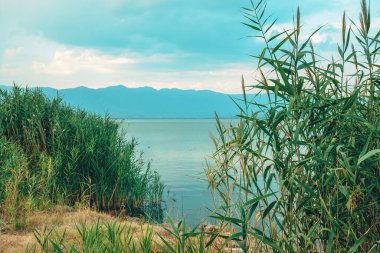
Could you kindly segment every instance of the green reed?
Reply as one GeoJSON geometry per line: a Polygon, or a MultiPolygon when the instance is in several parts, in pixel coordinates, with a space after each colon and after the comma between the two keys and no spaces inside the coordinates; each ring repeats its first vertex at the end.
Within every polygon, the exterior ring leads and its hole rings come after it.
{"type": "Polygon", "coordinates": [[[256,58],[258,62],[257,71],[261,76],[252,87],[246,87],[243,80],[242,84],[244,93],[239,125],[224,125],[217,119],[218,136],[214,138],[215,148],[211,163],[206,170],[212,192],[219,198],[221,206],[212,216],[224,224],[231,225],[238,231],[226,239],[237,241],[244,252],[377,252],[379,248],[380,221],[379,217],[380,169],[380,73],[379,68],[380,30],[372,31],[370,10],[365,0],[360,3],[362,7],[359,22],[348,21],[344,13],[342,21],[341,43],[337,45],[337,51],[331,61],[320,56],[313,45],[312,37],[320,28],[307,37],[302,36],[301,15],[298,8],[294,22],[294,28],[278,33],[272,29],[277,22],[266,15],[266,1],[251,2],[251,7],[244,8],[245,24],[256,33],[256,37],[264,42],[265,46],[256,58]],[[268,96],[268,104],[258,104],[254,100],[248,101],[245,94],[248,88],[268,96]],[[259,244],[250,244],[252,237],[259,244]]]}
{"type": "Polygon", "coordinates": [[[137,140],[128,141],[120,133],[119,124],[108,116],[104,117],[86,112],[80,109],[75,109],[62,103],[61,98],[48,99],[39,89],[22,89],[15,86],[11,92],[1,91],[0,96],[0,200],[2,212],[22,210],[27,207],[31,208],[38,207],[42,208],[52,204],[74,205],[80,203],[102,210],[124,210],[130,215],[144,214],[150,217],[160,218],[161,212],[163,186],[157,173],[151,170],[149,164],[145,163],[140,153],[136,152],[137,140]]]}
{"type": "Polygon", "coordinates": [[[211,251],[206,247],[205,232],[195,232],[198,227],[188,231],[185,223],[183,221],[176,224],[169,217],[170,228],[163,227],[167,234],[164,236],[158,233],[154,232],[153,227],[149,226],[145,228],[141,227],[139,230],[131,225],[122,224],[116,219],[112,222],[99,220],[90,225],[84,221],[76,224],[76,231],[78,235],[75,239],[68,240],[66,230],[60,233],[53,227],[49,229],[45,226],[42,230],[34,230],[35,243],[29,244],[25,251],[26,253],[37,252],[68,252],[72,253],[77,252],[89,253],[102,252],[112,253],[125,252],[135,253],[139,252],[150,253],[154,252],[175,253],[205,253],[211,251]],[[159,240],[154,239],[155,234],[161,239],[159,240]]]}
{"type": "Polygon", "coordinates": [[[33,231],[37,243],[29,245],[25,251],[26,253],[35,252],[72,252],[70,253],[79,252],[87,253],[100,252],[114,253],[123,252],[141,252],[148,253],[152,252],[153,244],[153,231],[151,227],[148,227],[138,238],[134,238],[135,229],[130,226],[122,225],[116,222],[102,222],[98,220],[98,221],[91,225],[89,225],[84,221],[79,224],[77,224],[76,231],[79,235],[74,241],[69,241],[66,235],[66,231],[59,233],[54,227],[50,229],[44,227],[42,231],[36,230],[33,231]]]}
{"type": "MultiPolygon", "coordinates": [[[[63,234],[44,232],[47,236],[36,234],[37,242],[49,252],[52,247],[67,252],[94,252],[97,248],[107,252],[121,248],[126,252],[150,252],[155,250],[165,252],[186,252],[225,251],[227,244],[233,241],[245,252],[378,252],[380,228],[379,210],[380,138],[380,101],[379,97],[380,75],[378,59],[380,31],[371,31],[371,16],[366,1],[362,1],[359,23],[354,23],[343,14],[341,40],[335,56],[330,61],[317,54],[311,38],[319,29],[307,37],[302,36],[301,13],[297,10],[293,28],[279,33],[272,30],[275,24],[265,13],[266,2],[262,0],[243,10],[247,20],[244,24],[253,30],[266,45],[256,58],[258,62],[257,71],[261,76],[252,87],[246,87],[243,80],[243,107],[238,101],[240,122],[236,125],[223,125],[216,116],[218,136],[214,138],[215,151],[206,171],[210,188],[215,196],[217,207],[210,217],[220,222],[218,231],[202,232],[197,227],[189,231],[183,221],[177,224],[168,219],[172,229],[165,229],[172,240],[160,235],[161,245],[153,241],[151,231],[147,231],[144,237],[134,242],[128,231],[123,239],[119,234],[120,229],[112,225],[96,224],[89,228],[86,224],[77,227],[85,247],[89,247],[92,251],[61,244],[63,234]],[[262,104],[249,100],[245,94],[250,88],[268,96],[268,104],[262,104]],[[221,245],[217,244],[221,239],[225,242],[221,245]]],[[[117,200],[98,189],[93,189],[94,183],[84,180],[79,196],[92,196],[95,191],[100,198],[89,197],[93,203],[103,208],[102,196],[106,196],[106,200],[117,200]]],[[[39,158],[20,148],[17,142],[8,142],[6,146],[17,159],[8,158],[10,164],[16,160],[22,165],[30,157],[39,158]]],[[[19,184],[18,177],[23,178],[24,170],[20,169],[13,181],[19,184]]],[[[29,141],[30,146],[44,147],[44,142],[29,141]]],[[[22,135],[22,123],[28,125],[25,121],[13,125],[22,135]]],[[[32,140],[42,131],[34,131],[35,137],[21,137],[17,140],[32,140]]],[[[74,151],[70,151],[77,162],[81,161],[74,151]]],[[[49,159],[44,159],[46,165],[52,164],[49,159]]],[[[96,141],[89,146],[96,147],[96,141]]]]}

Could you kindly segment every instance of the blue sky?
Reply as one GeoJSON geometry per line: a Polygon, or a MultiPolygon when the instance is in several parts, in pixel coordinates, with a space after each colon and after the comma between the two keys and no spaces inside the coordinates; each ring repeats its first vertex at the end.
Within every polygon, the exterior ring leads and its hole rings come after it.
{"type": "MultiPolygon", "coordinates": [[[[239,22],[244,21],[240,7],[250,6],[248,0],[93,0],[0,0],[0,26],[2,37],[0,44],[0,84],[10,84],[14,82],[24,85],[35,86],[49,86],[59,88],[75,87],[81,85],[96,88],[120,84],[130,87],[151,86],[155,88],[207,89],[231,93],[240,92],[240,79],[242,74],[249,80],[253,80],[255,73],[255,62],[248,54],[257,54],[262,46],[260,40],[244,38],[253,33],[239,22]]],[[[320,25],[326,25],[313,41],[327,55],[332,52],[340,36],[340,23],[343,10],[347,11],[349,17],[357,19],[360,4],[358,0],[298,0],[268,0],[268,13],[280,19],[275,29],[280,30],[291,25],[293,14],[299,4],[302,14],[303,31],[306,35],[320,25]]],[[[379,30],[380,1],[372,1],[373,27],[379,30]]]]}

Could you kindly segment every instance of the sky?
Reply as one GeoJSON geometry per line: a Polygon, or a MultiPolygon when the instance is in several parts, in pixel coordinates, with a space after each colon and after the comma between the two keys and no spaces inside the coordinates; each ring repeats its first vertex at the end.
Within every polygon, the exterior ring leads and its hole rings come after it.
{"type": "MultiPolygon", "coordinates": [[[[228,93],[240,93],[240,82],[242,74],[248,82],[254,82],[256,62],[250,55],[257,55],[263,46],[262,41],[249,37],[256,34],[240,23],[244,21],[241,8],[250,6],[250,0],[48,0],[0,0],[0,84],[10,85],[14,82],[20,85],[53,87],[58,89],[81,86],[97,88],[122,84],[128,87],[150,86],[155,88],[206,89],[228,93]]],[[[314,44],[326,55],[333,52],[340,38],[340,27],[343,11],[346,10],[348,16],[357,21],[360,7],[360,0],[268,0],[267,14],[279,19],[274,29],[279,31],[292,25],[292,19],[297,7],[300,6],[302,18],[302,33],[306,36],[321,25],[325,26],[313,39],[314,44]]],[[[373,29],[380,29],[380,1],[371,1],[373,29]]]]}

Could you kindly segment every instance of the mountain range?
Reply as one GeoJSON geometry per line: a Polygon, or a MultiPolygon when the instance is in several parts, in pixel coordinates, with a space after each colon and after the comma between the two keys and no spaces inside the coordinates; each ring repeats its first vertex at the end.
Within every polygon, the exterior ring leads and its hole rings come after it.
{"type": "MultiPolygon", "coordinates": [[[[151,87],[131,88],[121,85],[102,88],[94,89],[81,86],[76,88],[60,89],[45,87],[40,88],[48,97],[52,98],[59,95],[65,103],[75,107],[79,107],[91,112],[102,114],[108,114],[115,118],[213,118],[216,111],[220,118],[230,118],[235,116],[239,113],[239,109],[233,101],[233,99],[241,99],[243,95],[232,95],[206,90],[195,90],[163,89],[157,90],[151,87]]],[[[0,89],[10,90],[13,87],[0,85],[0,89]]],[[[256,97],[256,99],[262,100],[264,97],[256,97]]]]}

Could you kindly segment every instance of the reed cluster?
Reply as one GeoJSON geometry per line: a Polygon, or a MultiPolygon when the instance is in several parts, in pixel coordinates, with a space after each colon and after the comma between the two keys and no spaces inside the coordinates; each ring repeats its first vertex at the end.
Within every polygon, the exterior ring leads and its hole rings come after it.
{"type": "Polygon", "coordinates": [[[56,204],[73,206],[78,203],[101,210],[125,211],[129,215],[145,215],[159,217],[161,213],[163,186],[157,173],[151,170],[149,164],[144,161],[140,153],[136,151],[136,140],[127,141],[120,131],[118,123],[107,116],[103,117],[70,107],[62,103],[61,98],[48,99],[39,89],[22,89],[15,86],[11,92],[0,91],[0,210],[5,220],[10,219],[20,221],[26,209],[42,209],[56,204]]]}
{"type": "MultiPolygon", "coordinates": [[[[35,231],[35,237],[43,252],[110,252],[212,252],[237,251],[236,247],[245,252],[378,252],[380,228],[380,68],[378,60],[380,49],[380,31],[371,31],[371,15],[366,0],[362,0],[359,22],[349,21],[343,13],[341,39],[333,59],[327,59],[319,54],[313,44],[313,37],[320,29],[307,36],[302,35],[300,9],[294,18],[294,27],[280,32],[274,29],[276,22],[266,15],[266,1],[261,0],[244,9],[245,25],[257,33],[256,37],[264,42],[264,48],[256,57],[260,76],[252,87],[247,87],[242,79],[243,99],[235,102],[241,112],[239,124],[223,125],[216,116],[218,136],[214,137],[215,150],[206,169],[209,186],[215,197],[216,208],[209,217],[219,222],[215,230],[187,229],[185,223],[176,224],[169,219],[171,228],[164,228],[170,238],[161,236],[158,244],[149,229],[137,241],[132,239],[132,230],[112,223],[88,225],[82,224],[76,227],[82,241],[78,244],[67,245],[64,234],[51,230],[35,231]],[[245,95],[248,89],[268,96],[268,103],[261,104],[245,95]]],[[[69,204],[86,201],[100,209],[124,207],[129,210],[154,210],[161,202],[162,186],[157,175],[144,168],[143,160],[135,152],[135,141],[127,142],[119,137],[117,124],[109,118],[104,118],[62,105],[60,99],[48,100],[40,92],[16,88],[10,93],[2,92],[0,98],[0,123],[2,130],[0,153],[0,198],[2,206],[17,211],[25,203],[37,205],[44,200],[69,204]]]]}
{"type": "Polygon", "coordinates": [[[301,16],[299,8],[294,19],[294,28],[277,32],[271,28],[277,23],[265,14],[266,2],[261,0],[244,9],[246,25],[256,33],[256,37],[264,42],[265,48],[257,55],[259,78],[252,87],[245,87],[243,79],[244,105],[240,107],[240,123],[236,125],[223,125],[217,120],[218,136],[214,138],[216,149],[207,171],[210,187],[219,200],[218,207],[212,216],[223,224],[235,227],[239,231],[226,239],[237,241],[244,252],[378,252],[380,229],[379,195],[380,191],[380,65],[378,60],[380,47],[380,30],[371,31],[371,14],[366,1],[362,1],[359,23],[348,20],[343,13],[341,40],[332,59],[326,59],[317,52],[313,44],[313,37],[320,29],[307,36],[302,35],[301,16]],[[247,101],[246,90],[251,88],[268,96],[269,104],[257,104],[255,100],[247,101]],[[261,242],[254,246],[249,243],[252,237],[261,242]]]}

